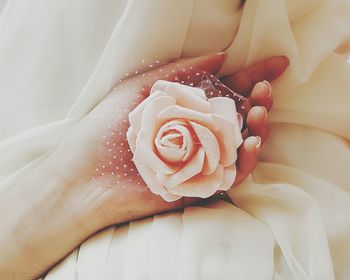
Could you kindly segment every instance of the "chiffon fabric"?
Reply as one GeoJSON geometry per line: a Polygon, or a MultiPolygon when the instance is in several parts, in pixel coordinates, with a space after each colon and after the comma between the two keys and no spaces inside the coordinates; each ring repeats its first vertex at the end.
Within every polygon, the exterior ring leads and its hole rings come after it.
{"type": "Polygon", "coordinates": [[[287,55],[292,63],[285,75],[273,84],[274,107],[270,115],[271,132],[256,169],[244,182],[228,192],[233,203],[217,200],[201,206],[187,208],[183,211],[160,215],[118,226],[110,227],[90,238],[43,277],[48,280],[93,279],[189,279],[250,279],[311,279],[315,280],[350,279],[350,149],[350,66],[346,61],[350,39],[350,0],[247,0],[243,6],[241,1],[225,0],[58,0],[0,1],[0,195],[41,162],[58,144],[67,132],[96,105],[125,74],[158,60],[166,61],[181,57],[197,56],[226,49],[229,54],[221,71],[221,75],[232,73],[252,63],[273,55],[287,55]]]}

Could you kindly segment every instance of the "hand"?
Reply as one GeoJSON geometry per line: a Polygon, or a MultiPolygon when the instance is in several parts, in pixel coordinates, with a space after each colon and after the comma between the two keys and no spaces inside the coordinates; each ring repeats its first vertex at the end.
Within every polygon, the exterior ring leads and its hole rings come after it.
{"type": "MultiPolygon", "coordinates": [[[[150,192],[139,178],[131,159],[132,155],[126,148],[125,134],[128,127],[127,117],[129,112],[148,95],[150,87],[157,79],[174,80],[177,75],[185,75],[195,79],[197,71],[205,71],[216,74],[225,58],[220,54],[193,59],[183,59],[151,71],[143,75],[138,75],[117,85],[115,89],[69,133],[58,147],[48,158],[1,198],[0,207],[5,210],[0,212],[0,220],[9,222],[0,226],[0,245],[2,252],[0,259],[0,272],[12,276],[14,271],[19,275],[18,279],[32,278],[43,272],[72,250],[91,234],[109,225],[123,222],[161,212],[183,207],[198,199],[186,198],[169,204],[150,192]]],[[[244,133],[245,140],[239,152],[238,175],[235,184],[245,178],[255,166],[260,146],[259,141],[264,142],[267,136],[267,125],[266,121],[267,111],[273,106],[269,88],[265,83],[254,84],[259,80],[272,80],[280,75],[287,67],[286,58],[276,56],[223,79],[226,84],[239,92],[250,96],[245,107],[250,108],[246,118],[247,129],[244,133]]]]}
{"type": "MultiPolygon", "coordinates": [[[[223,53],[194,59],[183,59],[166,65],[146,73],[137,75],[117,85],[111,94],[100,103],[66,138],[57,150],[51,157],[51,161],[59,163],[54,169],[59,170],[70,186],[70,192],[75,193],[67,196],[69,201],[70,197],[80,198],[78,205],[75,200],[70,203],[81,213],[95,216],[94,220],[101,223],[98,227],[102,227],[135,219],[153,214],[183,207],[199,199],[187,197],[169,204],[149,191],[144,183],[139,177],[136,169],[132,161],[132,153],[127,149],[128,143],[124,140],[128,126],[128,114],[136,106],[149,94],[150,88],[156,80],[163,79],[175,82],[176,77],[194,83],[198,77],[195,73],[205,71],[215,74],[221,66],[224,59],[223,53]]],[[[246,110],[242,112],[246,117],[247,128],[243,133],[245,140],[239,151],[238,173],[235,184],[243,180],[255,167],[261,144],[266,140],[268,131],[267,122],[267,113],[272,107],[271,85],[267,82],[257,82],[261,80],[272,80],[278,77],[284,71],[288,64],[288,60],[283,57],[273,57],[251,66],[228,77],[224,77],[223,81],[232,88],[249,97],[245,105],[246,110]]]]}

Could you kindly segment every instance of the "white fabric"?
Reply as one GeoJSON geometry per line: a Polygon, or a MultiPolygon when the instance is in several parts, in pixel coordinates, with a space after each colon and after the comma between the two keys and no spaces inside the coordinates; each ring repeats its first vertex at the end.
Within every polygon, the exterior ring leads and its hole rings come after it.
{"type": "Polygon", "coordinates": [[[126,73],[139,67],[143,59],[145,63],[168,60],[182,56],[193,56],[228,48],[229,55],[221,73],[227,74],[268,56],[282,54],[289,55],[291,65],[287,73],[273,85],[275,102],[271,117],[271,135],[264,149],[257,169],[245,182],[231,191],[230,195],[236,206],[220,201],[200,207],[190,207],[181,212],[157,216],[120,227],[112,227],[92,237],[47,275],[46,279],[312,279],[350,279],[350,198],[349,194],[350,138],[350,68],[343,55],[347,53],[350,33],[350,4],[348,0],[248,0],[241,9],[239,1],[219,0],[178,0],[174,1],[154,0],[68,0],[55,1],[41,0],[23,1],[0,1],[0,195],[37,164],[56,146],[68,130],[105,96],[116,81],[126,73]]]}

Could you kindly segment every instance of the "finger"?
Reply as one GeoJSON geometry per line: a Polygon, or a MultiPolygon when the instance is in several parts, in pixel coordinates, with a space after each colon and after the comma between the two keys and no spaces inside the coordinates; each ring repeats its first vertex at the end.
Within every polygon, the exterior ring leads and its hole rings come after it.
{"type": "Polygon", "coordinates": [[[247,115],[251,108],[252,107],[250,98],[246,99],[242,104],[238,104],[240,105],[237,107],[238,114],[239,113],[242,115],[244,123],[243,127],[245,128],[246,118],[247,115]]]}
{"type": "MultiPolygon", "coordinates": [[[[268,112],[269,111],[270,111],[272,107],[273,103],[272,93],[271,95],[272,89],[271,85],[268,81],[264,81],[256,84],[253,89],[250,98],[247,99],[243,104],[239,104],[238,108],[237,106],[237,110],[242,116],[244,121],[243,126],[244,130],[246,127],[246,117],[248,113],[253,106],[264,106],[268,112]]],[[[247,138],[249,135],[248,133],[247,138]]]]}
{"type": "Polygon", "coordinates": [[[255,136],[259,136],[261,139],[262,143],[265,141],[268,135],[268,134],[267,111],[265,107],[261,106],[254,106],[249,112],[247,118],[247,126],[249,133],[249,135],[255,136]]]}
{"type": "Polygon", "coordinates": [[[224,84],[229,87],[233,90],[242,95],[247,96],[250,94],[253,87],[257,82],[265,80],[271,82],[277,78],[285,71],[289,64],[289,59],[285,56],[274,56],[261,61],[254,64],[248,67],[222,79],[224,84]]]}
{"type": "Polygon", "coordinates": [[[273,103],[272,92],[272,88],[269,82],[268,81],[264,81],[262,82],[258,82],[254,87],[251,95],[244,103],[239,105],[237,108],[238,111],[242,116],[244,120],[252,106],[263,106],[269,111],[271,110],[273,103]]]}
{"type": "Polygon", "coordinates": [[[264,81],[262,82],[258,82],[254,87],[251,94],[250,101],[251,106],[263,106],[269,111],[271,110],[273,103],[272,92],[272,88],[269,82],[268,81],[264,81]]]}
{"type": "Polygon", "coordinates": [[[239,151],[238,161],[237,168],[237,174],[234,185],[238,184],[239,183],[245,179],[250,173],[250,172],[254,170],[256,166],[259,152],[260,151],[261,141],[260,137],[254,136],[249,136],[243,143],[239,151]]]}

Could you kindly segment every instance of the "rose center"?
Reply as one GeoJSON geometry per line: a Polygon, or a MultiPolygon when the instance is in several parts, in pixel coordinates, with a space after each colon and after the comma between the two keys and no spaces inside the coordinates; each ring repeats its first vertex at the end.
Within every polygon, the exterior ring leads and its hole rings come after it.
{"type": "Polygon", "coordinates": [[[192,154],[194,149],[193,136],[187,122],[183,120],[173,120],[163,125],[159,130],[156,137],[155,141],[155,145],[159,155],[163,160],[173,163],[182,162],[186,161],[192,154]]]}
{"type": "Polygon", "coordinates": [[[166,132],[165,132],[161,138],[161,144],[164,146],[172,148],[178,148],[182,147],[184,143],[183,139],[183,135],[179,131],[175,130],[170,130],[166,132]]]}

